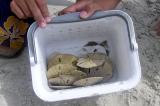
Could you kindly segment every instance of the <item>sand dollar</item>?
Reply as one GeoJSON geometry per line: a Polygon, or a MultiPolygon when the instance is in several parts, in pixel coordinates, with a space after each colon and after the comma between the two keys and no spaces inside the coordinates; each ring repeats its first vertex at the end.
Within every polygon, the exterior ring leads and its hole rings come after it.
{"type": "Polygon", "coordinates": [[[90,53],[85,56],[85,57],[78,59],[77,63],[77,67],[78,66],[82,68],[91,68],[101,66],[105,61],[105,56],[106,58],[105,54],[101,53],[90,53]]]}
{"type": "Polygon", "coordinates": [[[89,69],[84,69],[84,70],[86,73],[88,77],[98,77],[96,76],[100,77],[104,77],[104,79],[110,79],[112,77],[113,69],[112,63],[110,59],[108,59],[110,58],[106,59],[104,64],[102,66],[96,67],[89,69]]]}
{"type": "Polygon", "coordinates": [[[104,74],[105,78],[106,79],[110,79],[112,77],[113,71],[113,66],[111,60],[109,58],[107,59],[106,60],[103,66],[102,65],[102,70],[104,74]]]}
{"type": "Polygon", "coordinates": [[[47,77],[48,79],[52,78],[57,77],[60,75],[70,73],[68,72],[78,69],[76,67],[70,64],[56,64],[58,65],[53,65],[52,68],[51,66],[47,72],[47,77]]]}
{"type": "Polygon", "coordinates": [[[74,86],[89,86],[97,83],[103,80],[103,77],[88,77],[90,78],[81,79],[73,83],[74,86]]]}
{"type": "Polygon", "coordinates": [[[61,75],[57,76],[59,77],[54,78],[50,78],[49,81],[50,84],[59,85],[64,85],[62,86],[66,85],[70,85],[77,80],[87,77],[87,74],[81,71],[77,70],[72,70],[74,71],[71,71],[65,74],[61,75]]]}
{"type": "Polygon", "coordinates": [[[75,76],[67,75],[61,75],[58,77],[49,79],[49,83],[53,85],[58,85],[63,86],[70,85],[75,81],[76,81],[77,78],[75,76]]]}
{"type": "Polygon", "coordinates": [[[76,77],[77,80],[79,80],[79,79],[87,77],[87,74],[83,72],[78,70],[73,70],[75,71],[71,71],[68,73],[66,74],[69,75],[76,77]]]}
{"type": "Polygon", "coordinates": [[[76,61],[79,59],[77,57],[71,54],[59,54],[61,53],[57,54],[49,57],[51,58],[48,60],[48,68],[49,68],[54,65],[61,64],[76,64],[76,61]]]}

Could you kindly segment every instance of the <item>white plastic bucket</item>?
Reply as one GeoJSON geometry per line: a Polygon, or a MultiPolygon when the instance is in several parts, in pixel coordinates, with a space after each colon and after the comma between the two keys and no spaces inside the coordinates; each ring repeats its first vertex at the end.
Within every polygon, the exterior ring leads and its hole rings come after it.
{"type": "Polygon", "coordinates": [[[141,69],[139,59],[138,50],[138,46],[136,42],[134,28],[133,23],[129,15],[121,11],[117,10],[112,10],[114,11],[98,12],[93,16],[86,20],[79,19],[79,13],[74,13],[56,17],[53,22],[49,23],[46,28],[41,28],[37,27],[36,23],[33,23],[29,29],[28,34],[28,43],[31,72],[32,78],[33,88],[35,92],[38,97],[45,101],[49,101],[51,102],[79,98],[93,96],[110,93],[120,91],[127,90],[131,88],[135,87],[140,80],[141,74],[141,69]],[[103,40],[107,40],[110,48],[110,55],[111,59],[114,64],[114,71],[112,79],[103,83],[91,86],[75,88],[59,90],[54,90],[49,88],[48,86],[46,74],[47,68],[47,59],[50,54],[58,51],[60,52],[71,53],[77,49],[75,48],[82,46],[85,42],[90,41],[101,41],[103,40]],[[67,48],[73,48],[68,50],[67,48]]]}

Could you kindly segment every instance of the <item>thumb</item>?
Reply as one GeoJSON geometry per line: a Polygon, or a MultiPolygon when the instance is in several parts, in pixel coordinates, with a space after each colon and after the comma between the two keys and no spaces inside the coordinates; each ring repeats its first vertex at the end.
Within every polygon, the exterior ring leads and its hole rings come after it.
{"type": "Polygon", "coordinates": [[[64,9],[57,14],[59,15],[63,15],[69,13],[75,12],[76,10],[76,4],[74,4],[64,9]]]}
{"type": "Polygon", "coordinates": [[[74,12],[79,12],[77,11],[83,10],[81,9],[85,6],[85,2],[78,2],[76,3],[75,3],[68,7],[64,9],[60,12],[59,13],[58,15],[61,15],[74,12]]]}
{"type": "Polygon", "coordinates": [[[61,15],[69,13],[82,11],[88,2],[89,1],[79,1],[75,3],[68,7],[64,9],[60,12],[59,13],[58,15],[61,15]]]}
{"type": "Polygon", "coordinates": [[[92,4],[88,4],[80,13],[80,17],[83,19],[85,19],[93,15],[96,11],[100,10],[99,6],[94,4],[93,2],[92,4]]]}

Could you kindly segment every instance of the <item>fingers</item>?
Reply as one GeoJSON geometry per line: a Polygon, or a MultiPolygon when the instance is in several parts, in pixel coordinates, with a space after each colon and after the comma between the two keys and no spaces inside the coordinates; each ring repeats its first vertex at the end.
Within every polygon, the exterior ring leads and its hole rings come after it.
{"type": "Polygon", "coordinates": [[[51,21],[50,14],[49,16],[49,11],[47,5],[47,0],[36,0],[36,2],[41,11],[41,12],[43,16],[47,22],[51,21]]]}
{"type": "Polygon", "coordinates": [[[17,18],[25,19],[23,18],[33,17],[37,22],[39,26],[44,27],[47,25],[45,24],[51,20],[51,18],[49,16],[49,12],[47,6],[47,0],[12,0],[12,2],[10,4],[11,9],[13,13],[14,13],[19,17],[17,18]]]}
{"type": "Polygon", "coordinates": [[[30,10],[34,18],[37,22],[40,27],[45,27],[46,26],[46,22],[40,10],[35,1],[36,0],[27,0],[26,2],[29,7],[30,10]]]}
{"type": "Polygon", "coordinates": [[[10,4],[11,10],[12,12],[16,14],[18,18],[23,19],[25,18],[25,16],[21,10],[13,0],[10,4]]]}
{"type": "Polygon", "coordinates": [[[76,12],[76,5],[78,4],[73,4],[75,5],[72,5],[64,9],[60,12],[59,11],[58,15],[68,14],[69,13],[76,12]]]}
{"type": "Polygon", "coordinates": [[[89,3],[89,0],[85,1],[81,1],[77,2],[74,4],[64,9],[60,12],[59,13],[58,15],[69,14],[67,13],[77,12],[81,11],[85,6],[85,5],[89,3]]]}
{"type": "Polygon", "coordinates": [[[85,19],[93,15],[96,11],[101,10],[101,9],[97,4],[93,3],[92,3],[88,5],[84,8],[84,10],[80,12],[80,17],[83,19],[85,19]]]}
{"type": "Polygon", "coordinates": [[[68,7],[61,11],[59,15],[65,14],[73,12],[80,12],[80,17],[84,19],[89,17],[95,13],[96,11],[103,10],[107,10],[114,9],[116,6],[120,1],[121,0],[76,0],[78,1],[74,4],[68,7]]]}
{"type": "Polygon", "coordinates": [[[94,14],[95,11],[100,10],[100,9],[99,5],[98,5],[92,1],[90,0],[81,0],[72,5],[62,10],[59,14],[60,15],[66,14],[74,12],[80,12],[80,17],[83,19],[87,18],[94,14]]]}
{"type": "Polygon", "coordinates": [[[13,0],[21,10],[25,16],[26,17],[31,17],[32,15],[26,3],[24,2],[26,1],[20,0],[13,0]]]}

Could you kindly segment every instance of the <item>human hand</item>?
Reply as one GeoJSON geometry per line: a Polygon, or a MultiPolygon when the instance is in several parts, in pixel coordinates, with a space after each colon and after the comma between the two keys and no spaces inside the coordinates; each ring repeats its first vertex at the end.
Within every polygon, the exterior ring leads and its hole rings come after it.
{"type": "Polygon", "coordinates": [[[37,22],[40,27],[45,27],[47,22],[49,22],[51,19],[49,15],[49,12],[47,6],[47,0],[12,0],[10,4],[11,10],[11,11],[16,14],[14,15],[18,15],[16,16],[21,19],[25,19],[31,17],[33,17],[37,22]]]}
{"type": "Polygon", "coordinates": [[[60,15],[61,15],[74,12],[80,12],[80,17],[84,19],[89,17],[95,13],[97,11],[103,10],[107,10],[114,9],[121,0],[77,0],[76,3],[75,3],[72,5],[62,10],[59,14],[60,15]]]}

